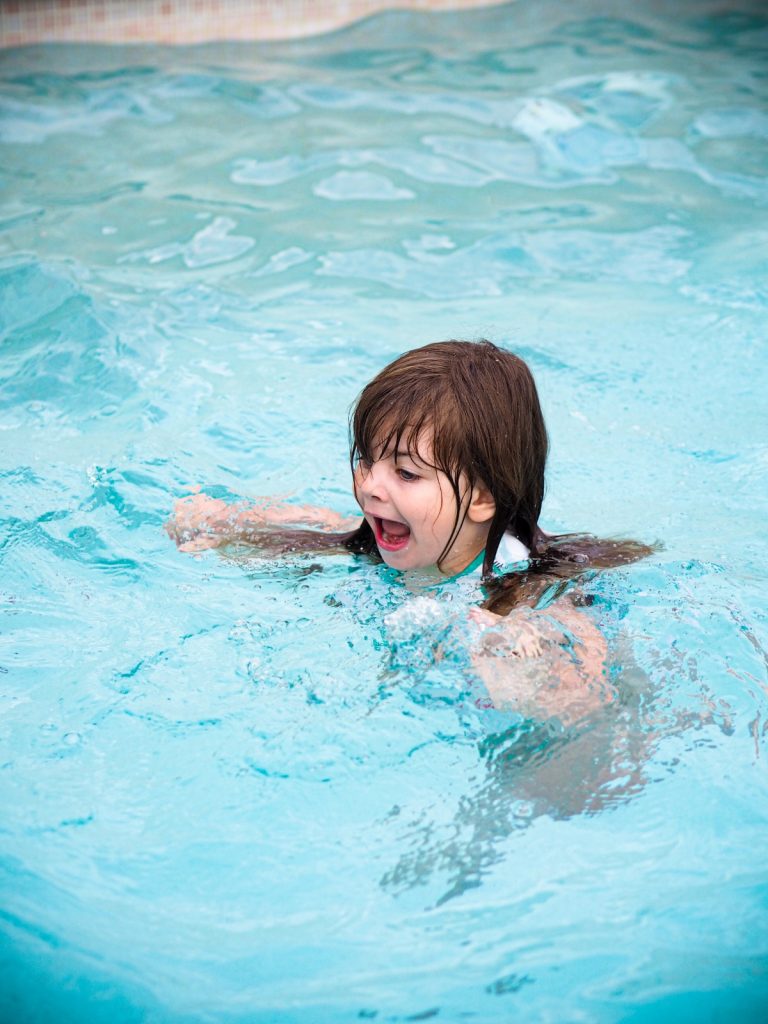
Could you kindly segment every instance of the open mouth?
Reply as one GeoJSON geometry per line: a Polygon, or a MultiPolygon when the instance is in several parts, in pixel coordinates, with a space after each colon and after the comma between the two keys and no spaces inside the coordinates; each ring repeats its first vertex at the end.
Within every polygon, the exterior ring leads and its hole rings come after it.
{"type": "Polygon", "coordinates": [[[410,538],[410,528],[405,524],[397,521],[373,517],[376,543],[381,549],[389,551],[398,551],[406,546],[410,538]]]}

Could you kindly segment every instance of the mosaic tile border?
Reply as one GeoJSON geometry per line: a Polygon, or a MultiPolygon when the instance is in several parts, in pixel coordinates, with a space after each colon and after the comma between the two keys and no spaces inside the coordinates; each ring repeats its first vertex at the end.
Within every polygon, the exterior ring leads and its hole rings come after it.
{"type": "Polygon", "coordinates": [[[493,0],[0,0],[0,48],[50,42],[93,42],[108,43],[147,42],[171,44],[192,44],[218,40],[250,40],[292,38],[329,31],[355,20],[387,9],[452,10],[493,6],[493,0]]]}

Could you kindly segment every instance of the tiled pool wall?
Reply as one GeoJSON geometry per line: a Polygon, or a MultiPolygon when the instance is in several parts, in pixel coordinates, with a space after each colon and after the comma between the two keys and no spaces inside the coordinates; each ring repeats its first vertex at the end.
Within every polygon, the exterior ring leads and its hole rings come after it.
{"type": "Polygon", "coordinates": [[[355,20],[387,9],[436,10],[453,10],[494,5],[492,0],[0,0],[0,46],[5,47],[51,42],[96,42],[105,43],[148,42],[174,44],[191,44],[217,40],[248,40],[292,38],[333,30],[355,20]]]}

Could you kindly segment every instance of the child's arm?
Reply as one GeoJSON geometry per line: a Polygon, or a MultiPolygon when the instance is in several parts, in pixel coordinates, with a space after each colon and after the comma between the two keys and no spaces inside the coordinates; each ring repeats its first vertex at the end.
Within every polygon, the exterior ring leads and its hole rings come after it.
{"type": "Polygon", "coordinates": [[[213,498],[200,491],[177,501],[171,518],[166,524],[166,530],[182,551],[196,552],[230,542],[257,543],[264,530],[282,526],[311,526],[324,532],[353,530],[359,523],[359,518],[345,518],[329,508],[292,505],[271,499],[262,499],[250,504],[240,503],[229,505],[222,500],[213,498]]]}
{"type": "Polygon", "coordinates": [[[471,618],[485,629],[473,658],[473,667],[484,684],[495,706],[515,710],[534,718],[557,718],[567,725],[612,702],[613,696],[608,680],[607,645],[603,635],[591,619],[565,595],[541,611],[522,605],[503,617],[479,608],[472,611],[471,618]]]}

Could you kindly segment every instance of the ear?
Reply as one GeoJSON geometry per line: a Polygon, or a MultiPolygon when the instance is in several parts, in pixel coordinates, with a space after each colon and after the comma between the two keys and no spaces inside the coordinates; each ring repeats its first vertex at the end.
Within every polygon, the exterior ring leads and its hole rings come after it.
{"type": "Polygon", "coordinates": [[[482,484],[478,484],[473,488],[472,495],[467,512],[467,517],[473,522],[478,523],[484,523],[490,521],[494,516],[496,509],[495,502],[488,488],[482,484]]]}

